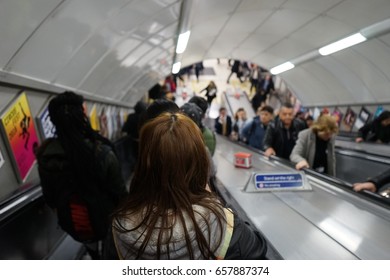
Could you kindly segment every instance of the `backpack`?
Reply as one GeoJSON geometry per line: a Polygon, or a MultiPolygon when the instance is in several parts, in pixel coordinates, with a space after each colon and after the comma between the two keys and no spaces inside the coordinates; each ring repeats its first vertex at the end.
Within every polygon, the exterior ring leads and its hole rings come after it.
{"type": "MultiPolygon", "coordinates": [[[[59,224],[61,228],[77,241],[85,243],[98,241],[104,239],[107,235],[110,224],[109,216],[111,211],[107,205],[109,205],[107,194],[99,183],[103,181],[99,176],[103,173],[103,169],[96,173],[97,178],[94,181],[87,178],[78,178],[58,141],[54,140],[49,152],[38,152],[38,167],[43,194],[49,206],[56,209],[59,224]]],[[[104,160],[111,148],[105,145],[101,145],[96,158],[96,162],[100,163],[104,160]]],[[[51,146],[46,144],[46,148],[51,146]]],[[[98,164],[99,168],[103,165],[98,164]]]]}

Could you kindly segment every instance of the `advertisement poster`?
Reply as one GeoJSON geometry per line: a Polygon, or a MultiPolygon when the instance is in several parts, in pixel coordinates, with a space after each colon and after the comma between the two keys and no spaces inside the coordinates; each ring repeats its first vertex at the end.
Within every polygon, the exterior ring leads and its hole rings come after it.
{"type": "Polygon", "coordinates": [[[99,120],[97,112],[97,108],[96,104],[94,104],[89,115],[91,126],[95,131],[99,131],[100,129],[99,120]]]}
{"type": "Polygon", "coordinates": [[[370,119],[371,115],[371,113],[364,107],[362,107],[360,111],[358,116],[354,125],[357,129],[359,129],[366,124],[367,124],[370,119]]]}
{"type": "Polygon", "coordinates": [[[121,129],[119,117],[119,109],[115,108],[114,109],[112,112],[112,117],[113,129],[112,140],[116,140],[120,138],[120,133],[121,129]]]}
{"type": "Polygon", "coordinates": [[[127,119],[129,112],[126,110],[121,110],[121,126],[122,128],[127,119]]]}
{"type": "Polygon", "coordinates": [[[43,139],[47,139],[55,136],[55,127],[51,121],[50,118],[49,114],[48,107],[46,107],[37,118],[38,124],[41,132],[42,138],[43,139]]]}
{"type": "Polygon", "coordinates": [[[107,126],[107,138],[110,140],[112,140],[113,131],[114,129],[112,119],[112,107],[110,106],[108,106],[106,110],[107,126]]]}
{"type": "Polygon", "coordinates": [[[339,109],[338,108],[337,106],[332,113],[332,116],[335,118],[338,125],[340,128],[341,122],[343,115],[339,109]]]}
{"type": "Polygon", "coordinates": [[[99,117],[99,122],[100,130],[99,132],[103,137],[108,138],[108,123],[106,111],[106,107],[104,105],[101,109],[101,111],[99,117]]]}
{"type": "Polygon", "coordinates": [[[378,106],[374,114],[374,120],[376,118],[384,111],[383,106],[379,105],[381,106],[378,106]]]}
{"type": "Polygon", "coordinates": [[[345,115],[342,122],[341,130],[348,132],[351,132],[356,119],[356,114],[349,106],[346,111],[345,115]]]}
{"type": "Polygon", "coordinates": [[[121,136],[122,123],[121,120],[121,109],[118,109],[116,113],[115,119],[117,126],[116,139],[119,139],[121,136]]]}
{"type": "Polygon", "coordinates": [[[0,149],[0,168],[1,168],[5,161],[1,151],[0,149]]]}
{"type": "Polygon", "coordinates": [[[313,111],[313,115],[312,115],[314,120],[315,120],[319,117],[320,113],[320,109],[317,107],[315,107],[313,111]]]}
{"type": "Polygon", "coordinates": [[[18,98],[6,111],[1,118],[2,127],[8,141],[7,143],[12,154],[11,158],[13,159],[14,166],[17,171],[18,179],[22,182],[24,181],[35,162],[34,148],[35,150],[38,145],[38,139],[32,116],[30,110],[26,94],[22,93],[18,98]]]}

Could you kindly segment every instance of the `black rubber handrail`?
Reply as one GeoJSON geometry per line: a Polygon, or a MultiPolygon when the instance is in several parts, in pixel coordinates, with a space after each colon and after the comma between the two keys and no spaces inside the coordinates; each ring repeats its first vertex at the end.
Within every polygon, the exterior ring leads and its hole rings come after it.
{"type": "MultiPolygon", "coordinates": [[[[317,172],[311,169],[301,169],[306,174],[326,182],[331,184],[344,190],[354,194],[360,196],[365,199],[372,201],[386,208],[390,209],[390,199],[384,197],[376,193],[365,191],[357,192],[353,190],[353,185],[350,183],[341,179],[317,172]]],[[[230,139],[227,136],[226,139],[233,143],[241,146],[254,152],[264,156],[264,152],[258,149],[249,146],[241,142],[237,142],[230,139]]],[[[295,168],[295,164],[285,159],[275,156],[271,156],[270,159],[272,161],[277,162],[292,168],[295,168]]]]}

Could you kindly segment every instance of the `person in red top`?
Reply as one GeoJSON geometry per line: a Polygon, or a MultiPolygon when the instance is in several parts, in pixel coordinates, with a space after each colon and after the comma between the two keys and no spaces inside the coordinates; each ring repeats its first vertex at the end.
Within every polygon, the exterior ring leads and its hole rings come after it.
{"type": "Polygon", "coordinates": [[[170,76],[167,76],[164,82],[164,84],[166,87],[168,92],[175,93],[176,91],[176,84],[174,80],[173,75],[168,75],[170,76]]]}

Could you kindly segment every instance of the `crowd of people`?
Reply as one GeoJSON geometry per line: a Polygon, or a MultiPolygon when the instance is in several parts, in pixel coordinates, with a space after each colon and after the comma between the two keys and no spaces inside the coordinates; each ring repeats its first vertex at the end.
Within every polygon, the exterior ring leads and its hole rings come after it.
{"type": "MultiPolygon", "coordinates": [[[[62,228],[69,233],[73,230],[61,220],[73,222],[76,217],[78,223],[72,235],[76,240],[83,241],[90,255],[96,259],[265,259],[267,244],[262,235],[239,216],[236,211],[227,207],[216,190],[214,180],[216,170],[212,158],[215,147],[215,135],[202,124],[208,104],[204,98],[194,97],[180,108],[172,101],[165,98],[156,100],[148,106],[140,101],[135,112],[129,116],[123,130],[134,140],[138,157],[131,182],[127,189],[120,173],[120,167],[111,143],[91,128],[83,106],[83,98],[72,92],[66,92],[53,98],[49,105],[49,114],[56,128],[56,136],[45,141],[38,149],[37,157],[44,196],[49,206],[56,211],[62,228]],[[75,209],[83,209],[88,207],[82,201],[87,192],[89,198],[99,194],[102,198],[96,206],[105,210],[100,219],[113,222],[107,224],[107,229],[98,236],[99,240],[86,237],[84,221],[98,213],[88,213],[89,208],[83,212],[75,209]],[[63,217],[65,196],[70,198],[69,217],[63,217]],[[96,185],[95,192],[86,187],[88,181],[96,185]],[[76,184],[77,190],[68,185],[76,180],[81,182],[76,184]],[[103,242],[103,251],[98,251],[98,242],[103,242]],[[65,163],[68,168],[66,174],[61,174],[65,163]],[[66,184],[59,183],[59,179],[66,180],[66,184]]],[[[89,232],[93,237],[95,221],[91,219],[89,232]]]]}
{"type": "MultiPolygon", "coordinates": [[[[294,163],[296,169],[310,168],[318,172],[336,176],[335,138],[339,129],[336,119],[324,111],[316,120],[300,112],[294,114],[294,106],[288,102],[281,104],[275,116],[275,109],[267,103],[267,97],[274,89],[271,75],[263,73],[263,69],[256,65],[243,64],[239,61],[233,61],[227,83],[234,72],[241,79],[249,78],[255,92],[252,101],[257,116],[248,120],[245,108],[239,108],[231,118],[225,107],[220,107],[218,116],[214,121],[214,126],[205,125],[207,113],[218,92],[215,83],[211,80],[206,88],[192,97],[181,108],[174,102],[176,85],[173,76],[168,76],[152,103],[139,100],[123,127],[123,133],[130,139],[136,161],[131,180],[126,187],[122,177],[119,163],[113,144],[91,128],[85,110],[83,97],[72,92],[66,92],[53,98],[49,105],[49,115],[56,129],[56,136],[47,140],[37,149],[37,158],[44,197],[51,208],[55,209],[60,221],[63,201],[58,196],[67,194],[73,203],[78,189],[71,193],[62,191],[66,187],[58,182],[67,175],[69,185],[76,180],[80,189],[93,182],[100,193],[99,207],[105,210],[101,213],[106,226],[97,240],[103,242],[104,251],[96,251],[96,242],[84,242],[92,258],[123,259],[266,259],[267,243],[263,236],[241,217],[235,209],[228,208],[219,194],[215,179],[216,171],[213,158],[216,147],[216,133],[246,144],[260,151],[267,157],[276,156],[294,163]],[[67,174],[61,174],[66,168],[67,174]]],[[[360,129],[356,142],[369,141],[389,143],[390,113],[386,110],[379,117],[360,129]]],[[[366,190],[376,192],[383,185],[390,182],[390,171],[353,186],[354,191],[366,190]]],[[[89,192],[93,196],[95,192],[86,187],[79,196],[89,192]]],[[[88,213],[77,212],[78,217],[84,213],[87,220],[88,213]]],[[[75,230],[74,235],[87,233],[75,230]]],[[[79,206],[81,198],[76,198],[79,206]]]]}

